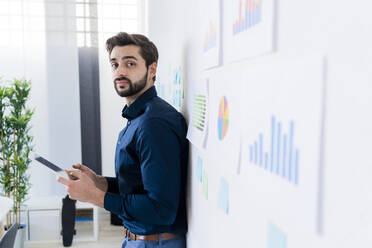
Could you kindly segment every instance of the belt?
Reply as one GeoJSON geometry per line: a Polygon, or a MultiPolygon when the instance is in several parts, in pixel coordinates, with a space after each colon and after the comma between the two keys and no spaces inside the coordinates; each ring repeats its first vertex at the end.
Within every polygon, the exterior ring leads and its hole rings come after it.
{"type": "MultiPolygon", "coordinates": [[[[126,228],[124,226],[124,231],[125,237],[129,237],[131,241],[132,240],[136,240],[149,241],[158,242],[160,234],[156,234],[142,235],[135,234],[131,232],[126,228]]],[[[183,235],[184,234],[163,233],[161,233],[161,239],[165,241],[165,240],[169,240],[183,235]]]]}

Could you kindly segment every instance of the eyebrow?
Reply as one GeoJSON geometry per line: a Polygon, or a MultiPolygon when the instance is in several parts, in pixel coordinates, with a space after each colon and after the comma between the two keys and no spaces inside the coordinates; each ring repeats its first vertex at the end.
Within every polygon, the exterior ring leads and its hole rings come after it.
{"type": "MultiPolygon", "coordinates": [[[[129,59],[133,59],[137,61],[137,58],[134,56],[124,56],[120,59],[122,60],[129,59]]],[[[112,61],[116,61],[116,58],[112,58],[111,57],[110,62],[112,61]]]]}

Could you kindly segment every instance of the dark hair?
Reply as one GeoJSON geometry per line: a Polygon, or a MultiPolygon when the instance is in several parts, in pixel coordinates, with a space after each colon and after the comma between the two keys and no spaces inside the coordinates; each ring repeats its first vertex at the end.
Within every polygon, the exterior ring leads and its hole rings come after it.
{"type": "MultiPolygon", "coordinates": [[[[118,34],[110,38],[106,41],[106,49],[110,55],[114,47],[117,46],[135,45],[140,47],[140,55],[142,56],[146,63],[146,68],[150,65],[155,62],[157,63],[159,55],[158,56],[158,51],[156,47],[153,42],[150,41],[146,36],[139,34],[129,34],[125,32],[119,32],[118,34]]],[[[153,76],[153,81],[155,81],[157,76],[153,76]]]]}

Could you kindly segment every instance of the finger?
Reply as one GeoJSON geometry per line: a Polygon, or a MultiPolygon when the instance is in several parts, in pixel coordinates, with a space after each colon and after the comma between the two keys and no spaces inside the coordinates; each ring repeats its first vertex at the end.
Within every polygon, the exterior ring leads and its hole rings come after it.
{"type": "Polygon", "coordinates": [[[72,167],[76,169],[81,169],[82,165],[80,164],[73,164],[72,167]]]}
{"type": "Polygon", "coordinates": [[[87,167],[81,164],[74,164],[72,167],[75,169],[82,170],[80,171],[86,172],[87,171],[87,167]]]}
{"type": "Polygon", "coordinates": [[[79,170],[72,170],[68,172],[68,175],[77,179],[80,179],[82,176],[83,175],[81,171],[79,170]]]}
{"type": "Polygon", "coordinates": [[[72,200],[78,200],[76,199],[71,195],[69,193],[69,198],[72,200]]]}
{"type": "Polygon", "coordinates": [[[66,174],[68,175],[69,179],[73,180],[77,180],[78,178],[73,175],[72,172],[75,170],[65,170],[66,174]]]}
{"type": "Polygon", "coordinates": [[[57,181],[67,186],[69,185],[71,181],[62,177],[58,175],[56,175],[57,181]]]}

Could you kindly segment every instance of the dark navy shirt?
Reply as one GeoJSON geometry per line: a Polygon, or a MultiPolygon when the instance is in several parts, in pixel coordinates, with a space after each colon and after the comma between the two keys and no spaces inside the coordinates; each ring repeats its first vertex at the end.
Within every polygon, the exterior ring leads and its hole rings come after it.
{"type": "Polygon", "coordinates": [[[175,233],[186,233],[187,229],[185,194],[185,190],[188,155],[188,143],[186,139],[187,127],[185,120],[181,114],[165,101],[158,97],[154,86],[146,91],[129,106],[124,107],[122,116],[128,120],[126,127],[119,134],[115,158],[115,178],[106,177],[108,184],[108,189],[104,198],[104,208],[118,215],[123,221],[123,225],[135,234],[175,233]]]}

